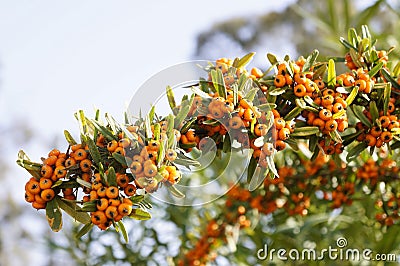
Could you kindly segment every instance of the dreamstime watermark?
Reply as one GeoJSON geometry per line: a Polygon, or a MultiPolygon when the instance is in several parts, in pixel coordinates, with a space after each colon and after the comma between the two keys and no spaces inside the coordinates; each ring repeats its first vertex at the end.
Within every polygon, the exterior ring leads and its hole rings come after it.
{"type": "Polygon", "coordinates": [[[269,249],[267,244],[264,244],[264,247],[259,249],[256,255],[259,260],[267,260],[272,261],[276,260],[287,261],[323,261],[327,260],[340,261],[379,261],[394,262],[399,260],[398,256],[392,253],[386,254],[380,253],[376,253],[372,250],[368,248],[365,249],[347,248],[348,243],[346,238],[341,237],[336,240],[336,246],[331,246],[317,250],[316,248],[292,249],[286,249],[282,248],[276,249],[275,248],[269,249]]]}

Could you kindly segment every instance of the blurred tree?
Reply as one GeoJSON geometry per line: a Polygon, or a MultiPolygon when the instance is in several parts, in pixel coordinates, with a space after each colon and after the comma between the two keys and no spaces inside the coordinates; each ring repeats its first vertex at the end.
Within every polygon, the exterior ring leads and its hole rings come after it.
{"type": "MultiPolygon", "coordinates": [[[[340,36],[347,37],[347,29],[351,27],[359,28],[364,24],[368,24],[372,34],[379,40],[378,47],[384,47],[399,46],[400,35],[398,29],[400,25],[399,13],[400,7],[400,2],[396,1],[382,0],[373,1],[337,0],[320,1],[314,0],[299,0],[280,12],[270,12],[263,15],[252,17],[240,17],[217,23],[211,28],[198,35],[195,55],[199,58],[214,58],[235,56],[240,53],[245,53],[251,51],[259,52],[263,54],[267,51],[283,56],[288,53],[294,56],[309,54],[317,46],[321,56],[327,56],[339,54],[343,54],[345,48],[337,45],[340,36]]],[[[399,59],[400,53],[398,49],[394,52],[399,59]]]]}
{"type": "MultiPolygon", "coordinates": [[[[374,205],[377,198],[369,197],[360,198],[351,206],[333,211],[331,207],[314,193],[311,197],[317,202],[309,211],[310,215],[305,217],[292,216],[280,210],[273,214],[262,215],[255,208],[251,209],[248,202],[237,202],[228,208],[229,194],[201,207],[178,207],[153,200],[153,219],[145,222],[131,221],[127,223],[130,240],[128,245],[113,229],[103,232],[96,228],[79,241],[71,237],[78,229],[76,223],[68,223],[60,233],[48,235],[46,239],[49,251],[48,265],[56,265],[62,263],[66,265],[166,265],[195,253],[190,251],[199,251],[198,243],[204,240],[201,246],[214,263],[220,265],[269,265],[269,261],[260,261],[256,259],[256,251],[266,243],[272,244],[272,248],[296,248],[300,250],[307,247],[322,248],[335,245],[335,240],[341,236],[346,236],[352,248],[370,248],[376,251],[390,252],[399,250],[398,226],[386,231],[380,228],[374,218],[374,205]],[[247,217],[251,226],[244,226],[239,232],[235,218],[241,204],[245,204],[250,213],[247,217]],[[212,237],[214,233],[219,237],[212,237]]],[[[270,51],[279,54],[289,52],[294,55],[307,54],[317,46],[323,56],[345,53],[337,43],[340,36],[346,36],[348,27],[358,27],[367,23],[380,41],[379,46],[385,47],[398,44],[399,34],[396,30],[399,25],[399,3],[381,0],[371,3],[367,6],[359,1],[322,1],[300,0],[281,12],[270,13],[259,17],[234,19],[216,24],[212,29],[199,35],[196,56],[204,58],[231,57],[247,51],[270,51]],[[374,32],[382,32],[381,36],[374,32]]],[[[209,167],[208,172],[213,173],[220,171],[220,161],[209,167]]],[[[307,262],[307,265],[322,265],[318,262],[307,262]]],[[[286,264],[282,262],[275,262],[276,265],[286,264]]],[[[305,265],[303,261],[295,265],[305,265]]],[[[182,181],[190,182],[190,178],[182,181]]],[[[205,172],[203,177],[207,179],[205,172]]]]}

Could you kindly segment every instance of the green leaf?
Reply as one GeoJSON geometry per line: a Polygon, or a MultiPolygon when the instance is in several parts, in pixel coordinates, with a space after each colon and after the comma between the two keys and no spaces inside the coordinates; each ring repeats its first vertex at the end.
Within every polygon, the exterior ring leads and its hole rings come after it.
{"type": "Polygon", "coordinates": [[[359,38],[355,29],[354,28],[350,28],[348,31],[348,39],[351,44],[355,47],[357,48],[355,50],[359,50],[357,49],[358,46],[359,38]]]}
{"type": "Polygon", "coordinates": [[[319,127],[313,126],[307,126],[305,127],[295,128],[293,133],[290,134],[291,137],[302,137],[307,136],[314,135],[320,132],[319,129],[319,127]]]}
{"type": "Polygon", "coordinates": [[[375,76],[382,68],[383,66],[383,62],[381,61],[371,69],[368,73],[368,74],[371,78],[375,76]]]}
{"type": "Polygon", "coordinates": [[[247,183],[250,183],[252,178],[253,178],[254,173],[256,168],[258,164],[258,159],[257,159],[252,156],[250,160],[249,164],[247,168],[247,183]]]}
{"type": "Polygon", "coordinates": [[[125,227],[122,221],[118,221],[118,223],[117,223],[121,231],[123,237],[126,243],[130,242],[129,241],[129,238],[125,227]]]}
{"type": "Polygon", "coordinates": [[[362,123],[370,128],[372,127],[372,125],[369,119],[364,115],[363,111],[363,107],[355,105],[353,105],[353,109],[352,107],[353,112],[356,116],[362,123]]]}
{"type": "Polygon", "coordinates": [[[244,97],[246,99],[250,102],[254,102],[253,101],[257,93],[260,89],[257,87],[255,88],[253,88],[248,91],[244,97]]]}
{"type": "Polygon", "coordinates": [[[256,167],[251,176],[251,180],[250,178],[248,189],[250,192],[255,190],[261,186],[267,175],[269,171],[269,169],[267,168],[263,168],[259,166],[256,165],[256,167]]]}
{"type": "Polygon", "coordinates": [[[328,62],[328,76],[327,81],[328,87],[334,88],[336,84],[336,77],[335,64],[334,60],[330,59],[328,62]]]}
{"type": "Polygon", "coordinates": [[[279,178],[279,175],[274,162],[273,157],[274,156],[267,156],[266,159],[268,166],[269,170],[277,177],[279,178]]]}
{"type": "Polygon", "coordinates": [[[151,219],[151,217],[150,213],[146,211],[139,208],[135,209],[134,208],[129,216],[130,217],[137,220],[147,220],[151,219]]]}
{"type": "Polygon", "coordinates": [[[76,182],[84,187],[91,189],[92,187],[91,183],[84,180],[80,178],[76,178],[76,182]]]}
{"type": "Polygon", "coordinates": [[[174,196],[178,198],[184,198],[185,196],[182,192],[177,189],[176,186],[172,185],[171,186],[167,186],[168,189],[170,193],[174,196]]]}
{"type": "Polygon", "coordinates": [[[365,150],[368,146],[365,142],[361,142],[351,149],[349,151],[346,157],[347,162],[349,162],[355,159],[361,152],[365,150]]]}
{"type": "Polygon", "coordinates": [[[267,53],[267,58],[271,64],[272,65],[274,65],[278,63],[278,61],[276,55],[275,55],[271,53],[267,53]]]}
{"type": "Polygon", "coordinates": [[[383,69],[382,67],[381,72],[386,80],[391,83],[392,87],[393,87],[398,90],[400,90],[400,84],[397,83],[397,82],[384,67],[383,69]]]}
{"type": "Polygon", "coordinates": [[[226,153],[231,151],[231,140],[229,136],[227,135],[225,135],[223,145],[223,152],[226,153]]]}
{"type": "Polygon", "coordinates": [[[79,230],[75,236],[76,239],[79,239],[90,231],[93,227],[93,223],[89,223],[87,224],[86,224],[79,230]]]}
{"type": "Polygon", "coordinates": [[[287,87],[285,86],[283,87],[277,88],[271,89],[273,90],[268,90],[268,94],[273,96],[277,96],[282,94],[286,92],[287,87]]]}
{"type": "Polygon", "coordinates": [[[347,41],[342,37],[340,37],[340,41],[346,48],[351,49],[357,50],[357,48],[347,41]]]}
{"type": "Polygon", "coordinates": [[[371,101],[369,107],[372,119],[372,122],[375,123],[375,122],[379,117],[379,112],[377,108],[376,103],[375,101],[371,101]]]}
{"type": "Polygon", "coordinates": [[[88,134],[88,127],[85,116],[83,110],[79,110],[77,114],[76,114],[79,124],[80,131],[81,135],[86,137],[88,134]]]}
{"type": "Polygon", "coordinates": [[[169,86],[167,86],[166,91],[167,97],[169,104],[170,107],[172,111],[175,109],[176,105],[174,94],[172,88],[169,86]]]}
{"type": "Polygon", "coordinates": [[[188,157],[181,153],[177,153],[177,157],[174,161],[174,165],[175,164],[186,166],[189,166],[200,167],[201,165],[198,161],[188,157]]]}
{"type": "Polygon", "coordinates": [[[64,135],[66,140],[69,144],[71,146],[76,145],[74,144],[78,144],[77,143],[72,136],[68,130],[64,130],[64,135]]]}
{"type": "Polygon", "coordinates": [[[307,95],[302,98],[306,101],[304,102],[308,103],[311,107],[318,109],[321,109],[321,106],[315,103],[313,99],[309,96],[307,95]]]}
{"type": "Polygon", "coordinates": [[[120,125],[114,118],[114,117],[107,113],[105,113],[105,117],[108,124],[111,128],[112,130],[115,134],[119,132],[121,129],[120,125]]]}
{"type": "Polygon", "coordinates": [[[276,109],[277,105],[274,103],[266,103],[264,104],[258,105],[257,108],[261,111],[266,112],[271,110],[276,109]]]}
{"type": "Polygon", "coordinates": [[[337,143],[342,143],[342,141],[341,137],[336,129],[335,131],[333,131],[329,132],[329,134],[332,140],[337,143]]]}
{"type": "Polygon", "coordinates": [[[83,224],[88,224],[92,221],[90,217],[86,212],[82,212],[81,207],[80,207],[75,203],[69,201],[65,201],[60,198],[61,197],[55,197],[59,207],[72,217],[74,219],[79,222],[83,224]]]}
{"type": "Polygon", "coordinates": [[[98,148],[94,142],[94,140],[90,138],[87,138],[86,140],[86,144],[87,142],[89,148],[89,152],[95,164],[98,165],[101,161],[101,156],[99,151],[98,148]]]}
{"type": "Polygon", "coordinates": [[[249,53],[244,56],[238,60],[236,65],[234,65],[234,67],[239,68],[245,67],[249,62],[250,64],[250,62],[254,56],[255,54],[255,52],[250,52],[252,53],[249,53]]]}
{"type": "Polygon", "coordinates": [[[60,209],[56,200],[56,198],[54,198],[54,199],[48,202],[47,201],[46,210],[46,217],[49,224],[52,230],[52,231],[57,232],[61,230],[62,226],[62,215],[60,209]]]}
{"type": "Polygon", "coordinates": [[[346,98],[346,102],[348,106],[353,102],[356,97],[358,93],[359,88],[358,86],[354,86],[352,90],[348,97],[346,98]]]}
{"type": "Polygon", "coordinates": [[[174,123],[174,127],[178,129],[180,129],[182,123],[185,119],[190,110],[190,106],[188,105],[184,105],[178,113],[176,117],[175,118],[174,123]]]}
{"type": "Polygon", "coordinates": [[[212,97],[207,93],[196,87],[192,86],[191,89],[192,92],[197,95],[201,97],[202,98],[208,99],[212,99],[212,97]]]}
{"type": "Polygon", "coordinates": [[[309,141],[309,149],[310,151],[314,151],[315,147],[317,146],[318,141],[318,137],[316,136],[310,136],[309,141]]]}
{"type": "Polygon", "coordinates": [[[388,109],[391,93],[391,83],[388,83],[385,85],[383,102],[384,115],[386,115],[388,113],[388,109]]]}
{"type": "Polygon", "coordinates": [[[210,71],[212,82],[214,86],[220,97],[222,97],[225,99],[227,98],[226,89],[224,80],[223,75],[221,70],[217,69],[218,70],[212,70],[210,71]]]}
{"type": "Polygon", "coordinates": [[[285,121],[289,121],[297,117],[301,114],[302,110],[300,107],[297,106],[289,112],[284,118],[285,121]]]}
{"type": "Polygon", "coordinates": [[[314,64],[319,54],[319,52],[318,50],[314,50],[307,58],[305,64],[303,66],[302,72],[306,72],[310,71],[310,69],[314,64]]]}
{"type": "Polygon", "coordinates": [[[393,69],[393,76],[398,77],[400,74],[400,60],[399,63],[398,61],[393,69]]]}
{"type": "Polygon", "coordinates": [[[97,121],[93,119],[91,119],[89,120],[98,131],[109,141],[114,140],[118,141],[118,137],[115,135],[108,129],[104,126],[102,125],[97,121]]]}
{"type": "Polygon", "coordinates": [[[107,173],[105,174],[106,176],[106,182],[107,182],[109,186],[117,186],[116,175],[115,171],[113,167],[109,167],[107,173]]]}
{"type": "Polygon", "coordinates": [[[112,153],[112,157],[119,163],[123,166],[128,166],[127,163],[127,162],[126,158],[122,155],[118,153],[114,153],[116,152],[112,153]]]}
{"type": "Polygon", "coordinates": [[[89,201],[84,203],[80,211],[85,212],[93,212],[97,210],[96,202],[94,199],[93,201],[89,201]]]}
{"type": "Polygon", "coordinates": [[[167,129],[166,133],[168,137],[168,148],[170,148],[174,145],[176,141],[175,139],[175,135],[173,129],[174,131],[174,119],[175,121],[174,115],[170,114],[166,117],[167,125],[167,129]]]}
{"type": "Polygon", "coordinates": [[[144,200],[145,196],[143,195],[137,195],[130,197],[130,201],[131,200],[133,205],[137,205],[139,203],[144,200]]]}

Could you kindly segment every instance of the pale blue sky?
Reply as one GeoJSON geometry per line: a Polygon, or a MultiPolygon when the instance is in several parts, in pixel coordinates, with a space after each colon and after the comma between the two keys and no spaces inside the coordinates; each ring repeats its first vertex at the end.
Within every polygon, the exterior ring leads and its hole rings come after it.
{"type": "MultiPolygon", "coordinates": [[[[77,133],[79,128],[72,114],[80,107],[92,114],[94,107],[109,112],[122,121],[122,115],[135,90],[150,77],[165,68],[191,59],[195,46],[195,38],[198,33],[209,28],[213,23],[235,16],[251,16],[282,8],[284,4],[295,0],[275,1],[248,0],[244,1],[215,0],[191,1],[133,1],[121,0],[117,1],[93,0],[88,1],[20,0],[0,0],[0,125],[13,123],[17,116],[20,121],[26,121],[47,140],[56,135],[61,139],[65,128],[77,133]]],[[[2,180],[2,186],[13,188],[12,197],[19,202],[23,202],[24,184],[29,174],[15,164],[18,149],[23,148],[35,162],[48,153],[48,146],[43,147],[43,141],[38,141],[31,145],[21,138],[17,146],[2,152],[11,169],[7,178],[2,180]],[[15,178],[21,181],[15,184],[15,178]]],[[[26,265],[26,259],[32,264],[40,265],[40,251],[36,248],[18,252],[17,242],[9,242],[9,258],[2,257],[3,263],[12,258],[12,265],[26,265]]],[[[57,147],[64,150],[67,144],[63,146],[57,147]]],[[[7,196],[3,193],[0,199],[7,196]]]]}
{"type": "Polygon", "coordinates": [[[234,16],[256,15],[277,8],[287,1],[212,1],[208,0],[199,2],[177,1],[51,1],[4,1],[0,2],[0,109],[2,118],[9,122],[17,115],[32,122],[35,128],[40,128],[46,135],[62,134],[63,129],[76,127],[73,114],[77,109],[82,108],[91,112],[95,106],[120,118],[126,105],[136,88],[152,75],[164,68],[190,59],[195,47],[195,38],[197,33],[208,28],[215,22],[234,16]]]}

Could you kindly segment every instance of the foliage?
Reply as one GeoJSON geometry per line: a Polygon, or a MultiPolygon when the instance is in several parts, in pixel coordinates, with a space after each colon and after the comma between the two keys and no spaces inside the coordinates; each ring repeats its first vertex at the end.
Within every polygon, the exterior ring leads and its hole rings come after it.
{"type": "MultiPolygon", "coordinates": [[[[346,35],[346,30],[351,27],[359,28],[364,24],[370,25],[370,30],[379,40],[378,47],[399,46],[399,37],[397,29],[399,21],[398,2],[385,0],[369,1],[344,0],[338,1],[332,1],[298,0],[281,11],[276,11],[254,16],[237,17],[217,23],[209,29],[198,35],[197,42],[196,55],[201,58],[216,58],[220,56],[226,56],[227,51],[226,46],[231,47],[234,52],[255,51],[264,53],[265,49],[278,53],[290,51],[299,55],[309,54],[316,46],[323,56],[328,56],[336,54],[341,54],[345,51],[344,47],[336,46],[338,37],[346,35]]],[[[393,58],[400,58],[400,53],[394,50],[393,58]]]]}
{"type": "MultiPolygon", "coordinates": [[[[101,121],[99,111],[93,120],[80,111],[75,114],[80,128],[80,140],[76,141],[68,131],[64,131],[68,147],[65,153],[54,148],[41,163],[32,162],[23,151],[19,152],[17,163],[28,171],[32,177],[27,181],[25,198],[35,209],[45,209],[48,222],[53,232],[62,229],[62,210],[83,226],[76,233],[77,240],[87,234],[83,241],[92,242],[92,230],[95,224],[100,230],[108,230],[112,225],[127,243],[130,235],[123,222],[130,218],[146,221],[151,218],[147,196],[165,188],[174,196],[180,198],[187,196],[178,189],[177,183],[190,184],[194,176],[183,174],[182,166],[192,170],[203,165],[196,155],[213,155],[214,176],[224,176],[224,161],[233,160],[239,169],[242,160],[248,160],[245,170],[236,175],[236,182],[228,185],[230,190],[222,199],[214,201],[211,211],[192,208],[171,211],[175,206],[166,206],[171,219],[182,231],[180,252],[175,261],[179,265],[201,265],[219,259],[217,251],[237,263],[256,264],[254,247],[263,247],[263,240],[273,245],[301,249],[300,241],[290,241],[298,237],[309,243],[329,244],[333,237],[348,236],[354,213],[348,214],[348,209],[359,213],[355,222],[362,227],[374,228],[368,236],[377,244],[375,252],[388,254],[398,248],[399,213],[398,208],[400,202],[398,156],[400,146],[399,93],[400,66],[389,59],[392,49],[385,50],[377,49],[367,26],[362,26],[359,33],[351,27],[346,38],[339,38],[346,51],[345,56],[332,57],[327,61],[319,61],[317,49],[305,57],[294,60],[287,56],[281,60],[271,53],[267,56],[271,65],[265,72],[257,68],[245,70],[255,53],[250,53],[234,60],[222,58],[204,67],[208,75],[192,87],[193,94],[184,96],[178,106],[171,89],[167,87],[167,95],[173,113],[163,117],[155,112],[155,108],[135,121],[126,116],[123,125],[105,113],[106,124],[101,121]],[[191,225],[179,225],[179,214],[189,218],[194,211],[199,213],[198,220],[193,220],[191,225]],[[326,242],[319,243],[319,232],[329,237],[326,242]],[[345,65],[347,70],[339,74],[335,65],[345,65]],[[245,235],[246,240],[238,244],[238,235],[245,235]],[[315,233],[303,234],[311,228],[318,229],[315,233]],[[188,233],[195,228],[203,229],[193,234],[188,233]]],[[[125,259],[134,262],[129,253],[131,249],[125,247],[125,259]]],[[[151,237],[160,245],[156,232],[151,230],[151,237]]],[[[222,190],[227,184],[221,182],[216,185],[222,190]]],[[[350,242],[362,247],[353,236],[350,242]]],[[[226,175],[235,175],[231,168],[226,175]]]]}

